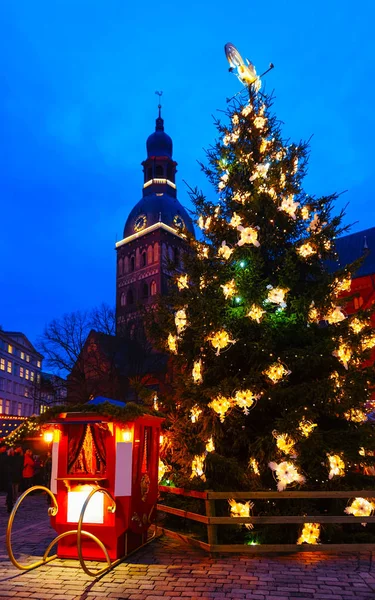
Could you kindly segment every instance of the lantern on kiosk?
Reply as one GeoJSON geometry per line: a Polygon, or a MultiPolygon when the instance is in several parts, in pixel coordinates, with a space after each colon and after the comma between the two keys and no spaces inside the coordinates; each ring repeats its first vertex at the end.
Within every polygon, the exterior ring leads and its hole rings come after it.
{"type": "MultiPolygon", "coordinates": [[[[53,420],[55,431],[52,447],[51,491],[56,495],[58,511],[51,519],[52,525],[59,535],[78,528],[81,517],[82,533],[89,532],[81,538],[83,556],[87,559],[104,560],[103,552],[90,534],[103,543],[112,561],[121,558],[144,543],[147,537],[147,531],[155,517],[158,492],[158,471],[160,430],[162,418],[146,414],[127,420],[104,415],[103,409],[95,411],[95,406],[104,402],[125,407],[124,403],[103,398],[91,401],[93,412],[63,413],[53,420]]],[[[57,556],[61,558],[77,558],[77,538],[72,534],[58,540],[57,556]]]]}

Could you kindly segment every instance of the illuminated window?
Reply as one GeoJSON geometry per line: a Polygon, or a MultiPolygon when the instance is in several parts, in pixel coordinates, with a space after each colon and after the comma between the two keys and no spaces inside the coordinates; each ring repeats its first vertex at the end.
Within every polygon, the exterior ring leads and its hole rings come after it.
{"type": "Polygon", "coordinates": [[[20,356],[23,361],[25,358],[25,353],[22,351],[21,350],[20,356]]]}
{"type": "Polygon", "coordinates": [[[25,373],[25,377],[28,381],[29,379],[30,374],[29,369],[26,369],[25,373]]]}
{"type": "Polygon", "coordinates": [[[126,296],[124,292],[121,295],[120,302],[121,306],[125,306],[126,304],[126,296]]]}
{"type": "Polygon", "coordinates": [[[23,379],[24,375],[24,367],[20,366],[20,374],[19,372],[20,377],[22,377],[23,379]]]}
{"type": "Polygon", "coordinates": [[[38,374],[36,375],[37,381],[37,383],[40,383],[40,374],[38,374]]]}
{"type": "Polygon", "coordinates": [[[4,358],[0,358],[0,370],[5,371],[5,360],[4,358]]]}
{"type": "Polygon", "coordinates": [[[41,368],[41,362],[39,359],[37,362],[37,367],[40,368],[41,368]]]}
{"type": "Polygon", "coordinates": [[[354,298],[354,307],[355,309],[359,309],[363,304],[363,300],[362,296],[361,296],[354,298]]]}
{"type": "Polygon", "coordinates": [[[19,402],[17,406],[17,415],[20,416],[21,416],[22,412],[22,404],[19,402]]]}
{"type": "Polygon", "coordinates": [[[8,344],[8,353],[13,354],[13,351],[14,349],[12,345],[8,344]]]}
{"type": "Polygon", "coordinates": [[[25,386],[24,395],[24,396],[28,398],[29,396],[29,388],[25,386]]]}
{"type": "Polygon", "coordinates": [[[7,371],[8,373],[12,373],[12,363],[11,361],[7,361],[7,371]]]}
{"type": "Polygon", "coordinates": [[[34,381],[34,371],[30,371],[30,381],[34,381]]]}
{"type": "Polygon", "coordinates": [[[26,355],[26,362],[30,362],[30,355],[26,355]]]}
{"type": "Polygon", "coordinates": [[[9,415],[10,411],[10,402],[11,401],[7,400],[5,402],[5,414],[9,415]]]}
{"type": "Polygon", "coordinates": [[[152,264],[153,262],[153,247],[150,245],[147,250],[147,258],[148,264],[152,264]]]}
{"type": "Polygon", "coordinates": [[[0,414],[3,414],[3,406],[4,400],[0,398],[0,414]]]}
{"type": "Polygon", "coordinates": [[[151,296],[156,295],[157,291],[157,286],[155,281],[154,280],[151,282],[150,293],[151,291],[151,296]]]}

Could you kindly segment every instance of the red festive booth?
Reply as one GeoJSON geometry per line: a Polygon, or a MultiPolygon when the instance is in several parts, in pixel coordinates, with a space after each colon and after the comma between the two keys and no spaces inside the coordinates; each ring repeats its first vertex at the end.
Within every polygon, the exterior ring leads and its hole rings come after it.
{"type": "MultiPolygon", "coordinates": [[[[84,559],[104,560],[103,551],[91,535],[103,543],[112,561],[127,555],[146,541],[147,531],[155,516],[158,493],[158,470],[161,418],[146,414],[135,417],[112,417],[105,414],[104,402],[125,408],[122,412],[126,414],[126,404],[104,398],[92,400],[92,412],[62,413],[51,422],[52,456],[51,490],[56,496],[59,512],[50,518],[52,525],[59,535],[77,528],[81,514],[82,524],[82,548],[84,559]],[[86,505],[82,519],[82,510],[86,501],[86,505]]],[[[59,540],[57,554],[60,558],[77,558],[77,536],[68,535],[59,540]]]]}

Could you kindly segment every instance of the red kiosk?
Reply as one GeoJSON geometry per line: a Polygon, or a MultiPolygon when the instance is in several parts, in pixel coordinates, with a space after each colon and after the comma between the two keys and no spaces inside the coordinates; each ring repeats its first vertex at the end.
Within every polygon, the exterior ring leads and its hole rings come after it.
{"type": "Polygon", "coordinates": [[[52,454],[51,489],[56,498],[58,509],[55,515],[51,516],[51,524],[59,535],[57,556],[61,558],[79,558],[77,536],[66,533],[79,529],[79,541],[84,559],[106,560],[98,540],[104,545],[111,561],[121,558],[140,546],[146,541],[148,529],[155,517],[158,492],[158,471],[161,418],[147,414],[127,419],[105,416],[105,410],[94,407],[107,402],[112,405],[125,407],[124,403],[104,398],[97,398],[89,403],[92,407],[92,412],[63,413],[49,423],[53,431],[52,454]]]}

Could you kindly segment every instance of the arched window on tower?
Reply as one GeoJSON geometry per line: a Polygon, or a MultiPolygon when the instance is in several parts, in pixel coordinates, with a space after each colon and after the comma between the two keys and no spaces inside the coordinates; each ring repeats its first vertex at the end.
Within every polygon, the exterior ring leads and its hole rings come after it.
{"type": "Polygon", "coordinates": [[[130,270],[132,273],[135,269],[135,258],[133,255],[130,259],[130,270]]]}
{"type": "Polygon", "coordinates": [[[151,296],[152,296],[156,295],[157,291],[157,286],[155,281],[154,279],[151,283],[150,290],[151,296]]]}
{"type": "Polygon", "coordinates": [[[178,248],[174,248],[174,263],[176,267],[179,267],[180,265],[180,250],[178,248]]]}
{"type": "Polygon", "coordinates": [[[148,285],[147,283],[143,283],[142,286],[142,296],[143,298],[147,298],[149,294],[148,285]]]}
{"type": "Polygon", "coordinates": [[[129,305],[133,305],[134,303],[134,295],[132,290],[130,289],[129,289],[126,296],[126,304],[129,305]]]}
{"type": "Polygon", "coordinates": [[[146,251],[143,251],[142,254],[141,259],[141,263],[142,267],[145,267],[147,264],[147,256],[146,251]]]}
{"type": "Polygon", "coordinates": [[[118,262],[118,274],[121,276],[123,273],[123,260],[121,257],[118,262]]]}
{"type": "Polygon", "coordinates": [[[123,266],[123,271],[124,273],[128,273],[129,271],[129,260],[127,256],[125,256],[123,266]]]}
{"type": "Polygon", "coordinates": [[[159,259],[159,243],[157,242],[155,242],[153,250],[153,258],[156,263],[159,259]]]}
{"type": "Polygon", "coordinates": [[[158,164],[155,168],[155,174],[156,178],[163,178],[164,176],[164,171],[163,166],[159,165],[158,164]]]}
{"type": "Polygon", "coordinates": [[[125,306],[126,302],[126,296],[124,292],[121,294],[120,303],[121,306],[125,306]]]}
{"type": "Polygon", "coordinates": [[[153,262],[153,249],[152,245],[149,245],[147,251],[147,256],[148,264],[152,264],[153,262]]]}

